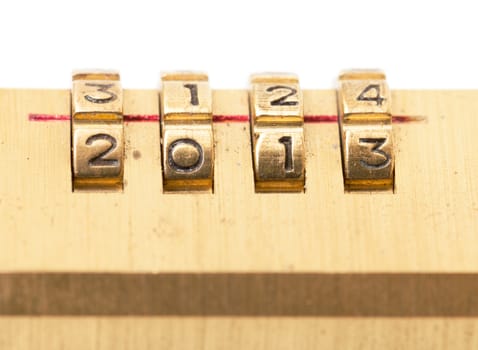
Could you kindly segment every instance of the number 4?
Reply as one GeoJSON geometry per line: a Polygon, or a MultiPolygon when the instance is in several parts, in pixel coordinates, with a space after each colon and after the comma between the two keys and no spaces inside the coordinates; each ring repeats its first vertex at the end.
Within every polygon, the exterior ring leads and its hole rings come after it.
{"type": "Polygon", "coordinates": [[[381,106],[385,98],[381,96],[380,91],[380,85],[378,84],[370,84],[364,89],[356,99],[358,101],[375,101],[377,105],[377,106],[381,106]],[[375,90],[376,94],[375,96],[370,96],[371,94],[369,93],[373,90],[375,90]]]}

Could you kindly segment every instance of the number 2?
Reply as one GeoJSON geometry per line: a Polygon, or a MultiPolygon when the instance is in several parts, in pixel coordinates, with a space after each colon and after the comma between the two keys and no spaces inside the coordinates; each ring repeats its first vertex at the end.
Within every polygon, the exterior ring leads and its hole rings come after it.
{"type": "Polygon", "coordinates": [[[107,134],[96,134],[89,137],[86,141],[86,145],[90,146],[97,141],[105,141],[111,144],[108,148],[89,160],[88,163],[89,166],[113,166],[115,167],[119,165],[119,160],[115,159],[105,159],[104,157],[108,156],[112,152],[116,149],[117,145],[117,140],[113,137],[107,134]]]}
{"type": "Polygon", "coordinates": [[[272,92],[276,90],[282,89],[283,90],[288,90],[289,92],[288,94],[271,101],[270,100],[270,105],[273,106],[294,106],[298,105],[298,101],[287,101],[288,98],[296,94],[297,90],[296,89],[289,86],[281,85],[275,85],[277,86],[272,86],[266,89],[267,92],[272,92]]]}

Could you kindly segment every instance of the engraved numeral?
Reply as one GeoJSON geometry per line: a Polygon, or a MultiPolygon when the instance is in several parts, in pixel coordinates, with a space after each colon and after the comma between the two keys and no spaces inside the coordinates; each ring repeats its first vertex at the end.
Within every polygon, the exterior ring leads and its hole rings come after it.
{"type": "Polygon", "coordinates": [[[252,143],[255,188],[255,192],[304,192],[305,178],[305,163],[302,94],[297,76],[293,74],[268,74],[254,74],[251,78],[251,85],[250,100],[252,143]]]}
{"type": "Polygon", "coordinates": [[[363,71],[358,70],[344,72],[339,79],[338,107],[339,111],[339,121],[341,137],[344,187],[346,191],[389,191],[394,189],[394,159],[392,121],[390,106],[391,97],[386,81],[385,74],[379,71],[363,71]]]}
{"type": "Polygon", "coordinates": [[[173,142],[169,145],[167,153],[168,161],[168,165],[177,172],[182,173],[191,173],[196,171],[202,167],[204,160],[204,155],[203,150],[200,144],[194,140],[187,138],[183,139],[179,139],[173,142]],[[179,156],[175,156],[175,150],[181,147],[185,148],[180,152],[179,156]]]}
{"type": "Polygon", "coordinates": [[[74,73],[72,78],[73,82],[72,91],[72,112],[71,123],[73,191],[122,191],[123,187],[124,144],[123,123],[123,92],[121,88],[119,73],[113,72],[93,72],[74,73]]]}
{"type": "Polygon", "coordinates": [[[278,141],[284,145],[285,151],[285,157],[284,168],[286,172],[293,172],[294,170],[293,162],[292,147],[292,138],[289,136],[282,136],[278,141]]]}
{"type": "Polygon", "coordinates": [[[363,160],[360,160],[360,163],[363,167],[374,170],[382,169],[387,167],[390,165],[391,159],[390,155],[383,151],[381,148],[387,142],[387,138],[360,138],[359,141],[360,144],[370,144],[375,145],[371,149],[372,153],[379,155],[385,159],[381,163],[373,164],[363,160]]]}
{"type": "Polygon", "coordinates": [[[370,84],[364,89],[356,99],[358,101],[375,101],[377,105],[377,106],[381,106],[385,98],[381,96],[380,89],[380,85],[378,84],[370,84]],[[370,93],[373,89],[376,93],[375,96],[370,96],[371,94],[370,93]]]}
{"type": "Polygon", "coordinates": [[[108,95],[108,97],[98,98],[99,97],[94,97],[90,95],[85,95],[84,98],[88,101],[92,103],[101,104],[112,102],[116,100],[118,96],[113,92],[108,90],[114,86],[114,84],[109,84],[91,83],[87,83],[84,85],[94,87],[98,87],[97,91],[108,95]]]}
{"type": "Polygon", "coordinates": [[[162,159],[163,167],[163,188],[165,192],[196,191],[205,191],[211,193],[213,189],[214,170],[214,147],[212,107],[212,96],[207,75],[199,73],[190,72],[172,73],[162,75],[161,114],[162,159]]]}
{"type": "Polygon", "coordinates": [[[88,161],[89,166],[113,166],[115,167],[119,165],[119,160],[115,159],[105,159],[104,157],[108,156],[111,153],[116,149],[117,145],[117,140],[110,135],[106,134],[96,134],[91,136],[87,139],[85,143],[89,146],[93,145],[96,141],[105,141],[109,143],[109,147],[105,150],[101,152],[96,156],[92,158],[88,161]]]}
{"type": "Polygon", "coordinates": [[[183,86],[188,89],[190,90],[190,96],[191,94],[190,100],[190,104],[196,106],[200,105],[199,104],[198,93],[198,89],[197,84],[184,84],[183,86]]]}
{"type": "Polygon", "coordinates": [[[270,104],[272,106],[294,106],[298,105],[298,101],[287,101],[288,98],[293,96],[297,94],[297,90],[296,89],[289,86],[281,85],[275,85],[277,86],[272,86],[266,89],[267,92],[272,92],[276,90],[285,90],[289,91],[289,93],[283,96],[271,101],[270,104]]]}

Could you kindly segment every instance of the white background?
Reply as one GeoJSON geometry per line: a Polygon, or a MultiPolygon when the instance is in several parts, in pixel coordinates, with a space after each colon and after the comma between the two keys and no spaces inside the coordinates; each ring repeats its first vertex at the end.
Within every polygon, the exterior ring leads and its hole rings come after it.
{"type": "Polygon", "coordinates": [[[424,88],[439,89],[452,88],[478,88],[478,4],[474,1],[334,1],[302,1],[294,0],[256,1],[244,0],[231,2],[202,0],[192,1],[113,1],[85,0],[76,2],[44,0],[40,1],[2,1],[0,9],[0,87],[70,88],[71,70],[81,68],[120,69],[124,88],[158,88],[160,71],[183,70],[200,70],[209,73],[212,88],[247,88],[249,73],[265,71],[290,71],[298,74],[303,88],[334,88],[337,74],[345,68],[381,68],[387,73],[389,84],[393,89],[424,88]]]}

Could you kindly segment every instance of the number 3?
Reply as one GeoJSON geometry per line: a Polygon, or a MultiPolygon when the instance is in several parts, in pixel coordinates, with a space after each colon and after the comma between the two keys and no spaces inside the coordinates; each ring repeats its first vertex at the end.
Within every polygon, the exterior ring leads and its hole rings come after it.
{"type": "Polygon", "coordinates": [[[114,93],[108,90],[114,86],[114,84],[103,84],[91,83],[87,83],[84,85],[94,87],[98,87],[97,91],[100,92],[107,94],[109,97],[100,98],[94,97],[88,94],[83,97],[88,101],[92,103],[101,104],[112,102],[116,100],[118,96],[114,93]]]}
{"type": "Polygon", "coordinates": [[[381,162],[377,164],[372,164],[360,159],[360,164],[364,167],[369,169],[376,170],[383,169],[389,166],[391,162],[391,157],[385,152],[380,148],[385,144],[387,140],[386,138],[360,138],[359,143],[373,144],[374,145],[371,150],[372,153],[379,155],[385,159],[381,162]]]}

